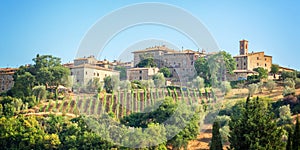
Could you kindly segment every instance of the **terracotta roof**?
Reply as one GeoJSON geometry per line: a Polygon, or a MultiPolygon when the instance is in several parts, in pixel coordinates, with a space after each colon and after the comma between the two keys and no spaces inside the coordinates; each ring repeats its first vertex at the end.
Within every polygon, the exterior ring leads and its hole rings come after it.
{"type": "Polygon", "coordinates": [[[155,69],[157,68],[158,69],[157,67],[153,68],[135,68],[127,69],[131,71],[138,70],[142,70],[155,69]]]}
{"type": "Polygon", "coordinates": [[[235,70],[232,72],[237,73],[258,73],[256,71],[248,70],[235,70]]]}
{"type": "Polygon", "coordinates": [[[106,68],[93,65],[89,64],[82,64],[80,65],[71,67],[71,69],[78,68],[90,68],[100,70],[110,71],[115,72],[120,72],[112,69],[110,69],[106,68]]]}

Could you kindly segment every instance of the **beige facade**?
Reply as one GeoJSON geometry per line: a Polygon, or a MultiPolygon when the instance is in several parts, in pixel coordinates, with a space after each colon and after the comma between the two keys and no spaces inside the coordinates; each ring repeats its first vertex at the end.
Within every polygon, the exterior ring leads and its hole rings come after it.
{"type": "Polygon", "coordinates": [[[231,74],[227,73],[226,75],[227,81],[235,81],[242,80],[246,80],[248,76],[253,75],[258,75],[258,73],[254,71],[248,70],[235,70],[234,69],[233,74],[231,74]]]}
{"type": "Polygon", "coordinates": [[[240,55],[236,56],[234,56],[235,61],[236,59],[237,67],[236,65],[237,70],[252,70],[256,68],[261,67],[266,69],[269,71],[271,70],[272,62],[272,56],[265,55],[265,53],[263,52],[253,52],[249,53],[248,50],[248,42],[247,40],[244,40],[240,41],[240,55]]]}
{"type": "Polygon", "coordinates": [[[164,46],[157,46],[144,49],[146,50],[141,50],[133,52],[134,56],[134,66],[136,66],[140,61],[142,57],[148,56],[154,58],[154,59],[158,66],[158,68],[165,67],[169,68],[171,72],[173,75],[174,82],[178,82],[174,80],[177,80],[183,82],[187,81],[194,76],[196,72],[194,68],[194,64],[196,60],[200,57],[204,57],[205,56],[204,51],[200,52],[189,50],[177,51],[172,49],[168,49],[167,47],[163,45],[164,46]]]}
{"type": "Polygon", "coordinates": [[[158,74],[159,69],[157,68],[132,68],[127,70],[127,79],[131,81],[134,80],[147,80],[152,79],[152,76],[156,74],[157,72],[158,74]]]}
{"type": "Polygon", "coordinates": [[[172,52],[176,51],[168,48],[164,45],[162,46],[156,46],[147,48],[143,50],[134,51],[133,53],[134,55],[134,66],[135,66],[141,61],[141,57],[146,56],[154,58],[156,60],[162,60],[162,57],[165,53],[172,52]]]}
{"type": "Polygon", "coordinates": [[[106,64],[109,64],[108,61],[104,60],[105,61],[99,61],[92,56],[85,58],[79,58],[74,60],[74,65],[68,65],[71,71],[71,75],[73,79],[74,83],[74,84],[85,85],[91,80],[95,78],[99,78],[100,81],[104,81],[104,78],[108,76],[118,76],[118,78],[120,74],[119,72],[109,68],[106,64]],[[103,68],[101,65],[103,65],[104,64],[103,68]]]}
{"type": "Polygon", "coordinates": [[[261,67],[268,70],[269,71],[271,70],[272,62],[272,56],[265,55],[265,53],[263,52],[253,52],[249,53],[248,45],[248,41],[246,40],[241,40],[240,43],[240,51],[239,49],[240,54],[237,56],[232,57],[236,60],[237,65],[233,75],[227,74],[226,76],[228,81],[233,81],[247,78],[247,76],[255,74],[258,74],[252,70],[259,67],[261,67]]]}
{"type": "Polygon", "coordinates": [[[17,71],[17,68],[0,68],[0,93],[5,92],[6,92],[12,88],[14,84],[13,76],[15,71],[17,71]]]}

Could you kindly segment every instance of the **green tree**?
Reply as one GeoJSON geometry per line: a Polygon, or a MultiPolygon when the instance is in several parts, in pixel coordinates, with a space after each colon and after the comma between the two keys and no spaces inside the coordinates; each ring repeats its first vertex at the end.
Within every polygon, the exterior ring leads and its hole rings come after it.
{"type": "Polygon", "coordinates": [[[276,74],[280,73],[279,72],[279,65],[275,64],[272,64],[270,73],[272,73],[274,77],[274,80],[276,78],[276,74]]]}
{"type": "Polygon", "coordinates": [[[284,80],[288,78],[295,79],[297,78],[297,72],[293,72],[283,71],[281,74],[281,79],[284,80]]]}
{"type": "Polygon", "coordinates": [[[46,98],[47,90],[46,92],[46,87],[44,86],[37,86],[33,87],[32,91],[34,96],[36,97],[36,101],[39,102],[41,100],[45,99],[46,98]]]}
{"type": "Polygon", "coordinates": [[[259,68],[254,68],[253,71],[255,71],[259,73],[259,77],[260,81],[262,79],[267,79],[268,77],[268,70],[261,67],[257,67],[259,68]]]}
{"type": "Polygon", "coordinates": [[[230,136],[229,140],[231,149],[239,150],[252,149],[282,149],[284,145],[282,141],[283,130],[280,128],[278,128],[275,120],[274,115],[270,110],[267,104],[258,98],[253,100],[248,97],[246,103],[242,105],[239,112],[234,112],[231,118],[230,125],[229,123],[230,129],[230,136]]]}
{"type": "Polygon", "coordinates": [[[221,135],[219,129],[220,131],[220,126],[218,122],[216,120],[213,124],[212,138],[211,141],[210,146],[210,150],[223,150],[222,140],[221,135]]]}
{"type": "Polygon", "coordinates": [[[193,78],[192,84],[193,82],[193,87],[197,89],[201,89],[205,87],[204,79],[198,76],[194,79],[193,78]]]}
{"type": "Polygon", "coordinates": [[[197,59],[194,65],[196,71],[198,76],[203,78],[205,81],[205,83],[208,83],[210,78],[210,73],[208,65],[207,59],[203,58],[205,57],[201,57],[197,59]]]}
{"type": "Polygon", "coordinates": [[[266,84],[266,88],[270,91],[268,92],[272,92],[276,86],[276,85],[275,81],[271,80],[268,80],[266,84]]]}
{"type": "Polygon", "coordinates": [[[171,73],[169,69],[166,67],[164,67],[158,70],[160,71],[158,72],[163,73],[164,77],[169,78],[167,77],[171,77],[171,73]]]}
{"type": "Polygon", "coordinates": [[[154,85],[158,88],[164,87],[165,85],[165,81],[166,81],[164,76],[163,73],[158,73],[153,76],[154,85]]]}
{"type": "Polygon", "coordinates": [[[292,120],[290,108],[290,105],[286,105],[279,107],[279,119],[278,124],[279,126],[288,124],[292,124],[292,120]]]}
{"type": "Polygon", "coordinates": [[[296,122],[296,123],[293,135],[292,144],[292,150],[299,150],[300,148],[300,122],[298,116],[296,122]]]}
{"type": "Polygon", "coordinates": [[[258,88],[257,84],[253,84],[255,83],[248,85],[248,92],[249,96],[251,96],[252,97],[256,92],[258,88]]]}
{"type": "Polygon", "coordinates": [[[220,53],[222,54],[224,63],[225,63],[226,69],[230,74],[233,74],[233,72],[236,68],[236,64],[237,65],[235,60],[233,58],[230,53],[228,53],[225,51],[221,51],[220,53]]]}
{"type": "Polygon", "coordinates": [[[94,78],[90,80],[87,84],[87,90],[90,92],[98,92],[99,90],[100,89],[101,89],[103,85],[101,84],[103,83],[101,83],[99,78],[94,78]]]}
{"type": "Polygon", "coordinates": [[[116,66],[114,69],[118,71],[120,71],[120,80],[126,80],[127,78],[126,68],[123,66],[116,66]]]}
{"type": "Polygon", "coordinates": [[[221,86],[221,91],[226,94],[224,95],[227,95],[232,89],[230,84],[231,83],[227,81],[223,81],[222,83],[221,81],[221,85],[220,88],[221,86]]]}
{"type": "Polygon", "coordinates": [[[141,60],[136,66],[136,67],[143,68],[157,67],[157,65],[154,60],[153,58],[148,58],[141,60]]]}
{"type": "Polygon", "coordinates": [[[108,76],[104,78],[104,89],[105,89],[107,93],[112,93],[114,91],[118,90],[119,88],[120,81],[118,77],[119,76],[108,76]]]}

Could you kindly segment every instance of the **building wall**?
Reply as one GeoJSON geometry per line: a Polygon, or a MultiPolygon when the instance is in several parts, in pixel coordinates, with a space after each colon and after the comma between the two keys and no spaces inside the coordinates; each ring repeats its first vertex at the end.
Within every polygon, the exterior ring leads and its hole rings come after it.
{"type": "Polygon", "coordinates": [[[127,72],[127,79],[131,81],[134,80],[147,80],[152,79],[152,76],[156,74],[157,72],[158,74],[159,69],[157,68],[131,68],[133,69],[128,69],[127,72]]]}
{"type": "Polygon", "coordinates": [[[74,60],[74,66],[76,66],[84,64],[96,64],[97,63],[97,59],[93,56],[90,56],[86,58],[79,58],[74,60]]]}
{"type": "Polygon", "coordinates": [[[267,69],[269,71],[271,70],[272,62],[272,58],[273,57],[264,55],[264,52],[260,52],[256,53],[250,53],[247,55],[242,55],[234,57],[234,58],[236,61],[237,65],[236,69],[239,70],[252,70],[256,68],[261,67],[267,69]]]}
{"type": "Polygon", "coordinates": [[[265,56],[263,51],[259,53],[249,54],[248,59],[248,70],[252,70],[256,68],[261,67],[268,70],[269,72],[271,69],[272,61],[272,57],[265,56]]]}
{"type": "Polygon", "coordinates": [[[100,69],[96,69],[92,67],[82,66],[84,67],[76,67],[71,69],[71,75],[73,76],[75,84],[76,83],[82,85],[86,85],[91,79],[98,78],[101,80],[99,81],[104,81],[104,78],[107,76],[118,76],[119,78],[119,72],[117,71],[108,70],[99,68],[100,69]]]}
{"type": "Polygon", "coordinates": [[[234,59],[235,59],[237,64],[236,69],[239,70],[248,70],[248,57],[246,56],[242,56],[238,57],[234,57],[234,59]]]}
{"type": "Polygon", "coordinates": [[[6,92],[12,88],[14,84],[13,77],[13,73],[8,73],[10,74],[0,74],[0,93],[5,92],[6,92]]]}

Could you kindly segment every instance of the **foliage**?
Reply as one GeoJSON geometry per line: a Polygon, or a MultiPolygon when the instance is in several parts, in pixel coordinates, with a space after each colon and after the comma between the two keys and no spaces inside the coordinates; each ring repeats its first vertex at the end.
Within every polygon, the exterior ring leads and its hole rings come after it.
{"type": "Polygon", "coordinates": [[[166,97],[164,101],[158,102],[152,107],[148,107],[145,111],[150,113],[133,113],[121,119],[121,123],[127,126],[138,128],[147,128],[151,124],[163,124],[167,119],[169,123],[165,127],[168,132],[166,136],[170,140],[166,143],[173,146],[173,148],[178,148],[185,147],[189,140],[195,139],[198,133],[199,127],[199,115],[194,114],[194,111],[198,112],[188,107],[185,104],[177,105],[171,97],[166,97]],[[179,133],[174,136],[173,134],[178,132],[179,133]],[[153,109],[155,111],[149,111],[153,109]]]}
{"type": "Polygon", "coordinates": [[[117,66],[113,69],[119,71],[120,71],[120,80],[126,80],[127,79],[126,68],[127,67],[121,66],[117,66]]]}
{"type": "Polygon", "coordinates": [[[157,65],[152,57],[148,57],[150,58],[146,58],[140,61],[136,66],[137,67],[141,68],[145,68],[156,67],[157,65]]]}
{"type": "Polygon", "coordinates": [[[225,63],[226,69],[230,74],[233,74],[233,70],[237,69],[236,68],[236,62],[233,58],[230,53],[228,53],[225,51],[221,51],[220,53],[222,54],[224,63],[225,63]]]}
{"type": "Polygon", "coordinates": [[[221,136],[220,131],[220,126],[218,122],[216,120],[213,124],[212,135],[212,137],[210,145],[210,150],[222,150],[223,148],[221,136]]]}
{"type": "Polygon", "coordinates": [[[153,80],[151,79],[147,80],[142,80],[140,81],[141,85],[141,87],[143,87],[145,89],[149,89],[154,87],[155,85],[153,80]]]}
{"type": "Polygon", "coordinates": [[[170,75],[172,75],[170,71],[167,67],[162,67],[164,68],[160,68],[159,71],[161,73],[163,73],[164,77],[168,78],[172,76],[170,75]]]}
{"type": "Polygon", "coordinates": [[[255,99],[250,99],[248,96],[246,103],[240,107],[240,112],[236,112],[231,116],[231,120],[229,125],[230,127],[230,136],[229,140],[231,149],[239,150],[252,149],[282,149],[284,145],[281,139],[283,134],[283,130],[279,128],[274,120],[274,116],[266,104],[261,100],[259,98],[255,99]]]}
{"type": "Polygon", "coordinates": [[[283,92],[283,96],[294,95],[295,93],[295,88],[292,88],[288,86],[285,86],[283,92]]]}
{"type": "Polygon", "coordinates": [[[34,96],[36,97],[36,101],[38,101],[42,100],[46,98],[47,90],[46,92],[46,87],[44,86],[36,86],[34,87],[33,87],[32,91],[34,96]]]}
{"type": "Polygon", "coordinates": [[[295,79],[297,78],[297,74],[298,73],[294,72],[283,71],[281,74],[281,79],[284,80],[288,78],[295,79]]]}
{"type": "Polygon", "coordinates": [[[262,79],[267,79],[268,77],[268,70],[261,67],[257,67],[259,68],[254,68],[253,71],[255,71],[259,73],[258,78],[259,76],[260,81],[262,79]]]}
{"type": "Polygon", "coordinates": [[[160,88],[165,86],[165,80],[166,82],[164,75],[162,73],[158,73],[154,75],[153,78],[154,84],[156,88],[160,88]]]}
{"type": "Polygon", "coordinates": [[[221,89],[221,91],[226,94],[224,95],[226,95],[230,92],[232,88],[231,87],[230,82],[226,81],[223,81],[222,83],[221,81],[221,87],[220,85],[221,89]]]}
{"type": "Polygon", "coordinates": [[[296,89],[300,88],[300,78],[296,78],[298,79],[295,79],[295,87],[296,89]]]}
{"type": "Polygon", "coordinates": [[[198,76],[194,79],[193,78],[192,84],[193,82],[193,87],[196,89],[201,89],[205,87],[204,80],[204,79],[198,76]]]}
{"type": "Polygon", "coordinates": [[[92,80],[91,78],[87,84],[87,90],[90,92],[96,92],[101,91],[103,85],[102,84],[100,81],[100,78],[93,78],[92,80]]]}
{"type": "Polygon", "coordinates": [[[252,97],[256,92],[258,88],[257,84],[253,84],[255,83],[248,85],[248,92],[249,96],[251,96],[252,97]]]}
{"type": "Polygon", "coordinates": [[[292,150],[299,150],[300,148],[300,122],[298,117],[297,116],[296,123],[293,135],[292,144],[292,150]]]}
{"type": "Polygon", "coordinates": [[[46,89],[51,86],[57,88],[59,84],[65,86],[69,85],[69,78],[70,71],[69,69],[62,66],[61,63],[60,58],[54,57],[50,55],[41,55],[40,57],[39,53],[33,60],[35,64],[26,66],[21,66],[18,71],[16,71],[13,77],[15,82],[14,85],[10,91],[10,96],[13,96],[21,98],[27,97],[32,95],[32,88],[37,85],[42,86],[40,85],[46,86],[46,89]]]}
{"type": "Polygon", "coordinates": [[[256,83],[260,82],[260,79],[258,75],[249,75],[251,76],[247,76],[247,81],[249,84],[256,83]]]}
{"type": "Polygon", "coordinates": [[[270,74],[271,72],[274,76],[275,79],[275,75],[278,74],[279,70],[279,65],[277,64],[272,64],[270,74]]]}
{"type": "Polygon", "coordinates": [[[290,108],[290,105],[287,105],[279,107],[279,119],[278,124],[279,126],[287,124],[292,124],[292,120],[290,108]]]}
{"type": "Polygon", "coordinates": [[[291,88],[295,88],[295,81],[291,78],[286,78],[284,81],[284,85],[290,87],[291,88]]]}
{"type": "Polygon", "coordinates": [[[268,80],[266,84],[266,88],[267,88],[269,92],[272,92],[276,86],[278,84],[274,83],[276,82],[272,80],[268,80]]]}
{"type": "Polygon", "coordinates": [[[210,74],[208,64],[207,59],[203,58],[205,57],[201,57],[197,59],[194,65],[196,71],[198,76],[204,79],[206,84],[208,83],[210,78],[210,74]]]}
{"type": "Polygon", "coordinates": [[[122,90],[126,90],[127,91],[131,90],[131,82],[128,80],[122,80],[124,81],[120,81],[120,89],[122,90]]]}
{"type": "Polygon", "coordinates": [[[118,77],[116,76],[108,76],[104,78],[104,89],[105,89],[107,93],[112,93],[114,91],[118,90],[120,81],[118,77]]]}

